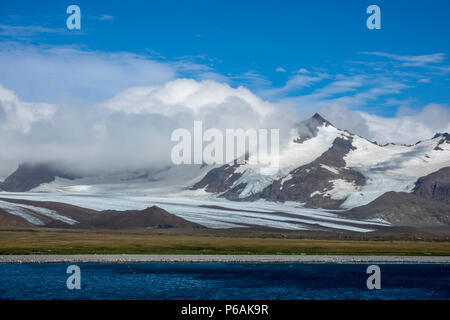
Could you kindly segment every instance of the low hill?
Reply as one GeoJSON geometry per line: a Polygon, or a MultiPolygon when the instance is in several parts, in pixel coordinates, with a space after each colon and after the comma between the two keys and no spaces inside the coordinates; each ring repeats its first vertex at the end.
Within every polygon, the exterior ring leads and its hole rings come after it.
{"type": "Polygon", "coordinates": [[[32,227],[33,225],[25,220],[17,216],[9,214],[8,212],[2,209],[0,209],[0,228],[11,228],[11,227],[15,228],[32,227]]]}
{"type": "Polygon", "coordinates": [[[156,206],[149,207],[143,210],[136,210],[118,211],[114,210],[98,211],[63,203],[55,202],[47,202],[0,198],[0,227],[24,227],[28,226],[56,228],[85,229],[112,229],[116,230],[129,229],[185,228],[204,228],[203,226],[189,221],[172,214],[163,209],[156,206]]]}

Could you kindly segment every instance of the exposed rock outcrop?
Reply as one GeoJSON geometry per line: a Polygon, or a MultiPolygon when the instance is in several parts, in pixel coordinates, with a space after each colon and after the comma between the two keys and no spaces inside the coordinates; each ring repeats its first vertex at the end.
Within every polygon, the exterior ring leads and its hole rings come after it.
{"type": "Polygon", "coordinates": [[[278,180],[263,190],[261,197],[269,200],[282,201],[293,201],[304,202],[307,207],[318,207],[334,209],[339,207],[342,202],[345,201],[345,197],[340,196],[337,189],[342,188],[342,183],[347,187],[352,187],[357,188],[366,184],[366,180],[364,175],[352,169],[346,167],[344,156],[353,148],[351,143],[352,139],[350,137],[346,139],[342,138],[336,138],[333,143],[332,147],[315,160],[308,164],[295,169],[289,173],[287,177],[278,180]]]}
{"type": "Polygon", "coordinates": [[[205,176],[205,177],[191,187],[192,190],[202,189],[205,188],[205,191],[213,193],[220,193],[225,191],[232,186],[237,179],[243,174],[235,171],[240,165],[236,163],[232,165],[226,164],[218,168],[215,168],[209,171],[205,176]]]}
{"type": "Polygon", "coordinates": [[[433,139],[440,138],[439,142],[438,143],[435,147],[434,150],[444,151],[442,150],[444,150],[441,146],[446,143],[450,143],[450,134],[448,133],[437,133],[433,138],[433,139]]]}
{"type": "Polygon", "coordinates": [[[48,164],[31,164],[25,163],[18,166],[16,171],[6,178],[0,185],[0,190],[12,192],[26,192],[44,183],[48,183],[54,181],[56,177],[66,178],[71,180],[76,178],[76,176],[64,172],[63,170],[59,169],[52,165],[48,164]]]}
{"type": "Polygon", "coordinates": [[[424,199],[414,194],[399,192],[387,192],[368,204],[352,209],[344,215],[349,217],[361,219],[369,219],[380,218],[389,222],[397,226],[424,227],[435,226],[450,226],[450,205],[437,201],[424,199]]]}
{"type": "Polygon", "coordinates": [[[414,194],[421,197],[425,199],[433,200],[443,202],[450,204],[450,167],[446,167],[441,169],[426,176],[419,178],[416,182],[413,191],[414,194]]]}

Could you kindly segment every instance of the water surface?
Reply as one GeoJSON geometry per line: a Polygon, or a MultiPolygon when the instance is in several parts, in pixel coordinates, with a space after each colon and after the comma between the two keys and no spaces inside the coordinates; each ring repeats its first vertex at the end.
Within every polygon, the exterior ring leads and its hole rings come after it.
{"type": "Polygon", "coordinates": [[[301,263],[210,263],[127,263],[121,264],[99,263],[83,263],[77,264],[81,269],[81,290],[69,290],[66,286],[68,264],[57,263],[47,264],[0,264],[0,299],[137,299],[141,300],[180,299],[450,299],[450,264],[378,264],[381,269],[381,290],[368,290],[366,286],[366,271],[368,264],[301,263]]]}

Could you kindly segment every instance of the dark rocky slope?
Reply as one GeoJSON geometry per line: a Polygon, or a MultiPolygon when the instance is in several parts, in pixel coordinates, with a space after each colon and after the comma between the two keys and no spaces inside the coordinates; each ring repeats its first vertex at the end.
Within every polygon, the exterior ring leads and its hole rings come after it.
{"type": "Polygon", "coordinates": [[[235,171],[240,165],[236,163],[232,165],[226,164],[218,168],[215,168],[209,171],[205,176],[205,177],[191,187],[192,190],[203,189],[204,187],[206,192],[217,193],[223,192],[230,188],[234,183],[241,175],[241,173],[235,173],[235,171]]]}
{"type": "Polygon", "coordinates": [[[47,164],[29,164],[25,163],[18,166],[16,171],[6,178],[0,185],[0,190],[11,192],[25,192],[30,190],[44,183],[48,183],[54,181],[56,177],[59,177],[68,179],[72,179],[76,178],[74,175],[68,174],[59,169],[55,168],[53,165],[47,164]]]}
{"type": "Polygon", "coordinates": [[[450,226],[450,205],[440,202],[432,200],[424,199],[414,194],[399,192],[387,192],[368,204],[353,209],[344,214],[348,217],[362,219],[381,218],[397,226],[421,227],[438,226],[450,226]]]}
{"type": "Polygon", "coordinates": [[[10,214],[4,210],[0,208],[0,228],[17,228],[32,227],[33,225],[20,217],[13,215],[10,214]]]}
{"type": "Polygon", "coordinates": [[[421,198],[438,201],[450,204],[450,167],[446,167],[441,169],[426,176],[419,178],[415,184],[415,188],[413,189],[413,193],[421,198]]]}
{"type": "Polygon", "coordinates": [[[343,158],[349,151],[353,149],[351,136],[347,139],[341,138],[336,138],[333,143],[332,147],[311,163],[297,168],[290,172],[291,179],[279,179],[262,191],[261,197],[269,200],[284,201],[295,201],[304,202],[307,207],[317,207],[332,209],[336,209],[346,199],[332,199],[321,191],[333,189],[333,183],[330,181],[341,179],[358,186],[363,186],[366,182],[365,176],[355,170],[349,168],[345,168],[346,164],[343,158]],[[333,168],[337,172],[333,172],[322,166],[323,165],[333,168]],[[320,191],[316,194],[311,196],[315,191],[320,191]]]}
{"type": "MultiPolygon", "coordinates": [[[[98,211],[59,202],[48,202],[1,198],[0,200],[18,204],[23,204],[53,210],[59,214],[73,219],[80,223],[69,225],[57,220],[51,220],[30,209],[30,213],[34,215],[46,223],[45,227],[55,228],[98,229],[132,229],[155,228],[204,228],[203,226],[189,221],[172,214],[161,208],[154,206],[141,210],[136,210],[118,211],[114,210],[98,211]]],[[[24,219],[13,215],[4,210],[0,209],[0,214],[5,217],[3,226],[7,226],[12,227],[20,223],[21,226],[33,226],[24,219]]],[[[0,215],[0,222],[3,220],[0,215]]]]}

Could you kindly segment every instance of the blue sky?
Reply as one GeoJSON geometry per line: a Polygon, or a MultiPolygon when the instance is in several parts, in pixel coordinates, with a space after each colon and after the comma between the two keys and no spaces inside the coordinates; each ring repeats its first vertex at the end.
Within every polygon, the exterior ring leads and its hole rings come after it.
{"type": "Polygon", "coordinates": [[[139,85],[153,84],[180,77],[215,80],[228,83],[232,86],[244,85],[265,99],[285,104],[297,105],[305,114],[338,103],[351,110],[359,110],[385,117],[418,112],[431,103],[448,109],[450,94],[450,62],[449,58],[450,34],[450,2],[446,0],[416,1],[331,1],[327,0],[309,1],[132,1],[20,1],[0,0],[0,37],[3,68],[0,66],[0,83],[16,92],[21,99],[54,102],[56,92],[64,91],[80,99],[95,100],[106,99],[128,86],[139,85]],[[82,51],[88,55],[87,61],[97,54],[104,60],[113,59],[117,65],[128,54],[153,63],[159,68],[158,76],[142,74],[135,78],[125,76],[123,82],[96,87],[103,79],[85,78],[83,88],[55,76],[55,87],[40,89],[39,70],[24,69],[9,63],[12,52],[25,61],[36,56],[62,57],[57,48],[69,49],[64,54],[74,62],[82,51]],[[69,4],[76,4],[81,8],[82,26],[81,31],[70,31],[65,28],[66,9],[69,4]],[[377,4],[381,9],[381,30],[367,30],[365,9],[371,4],[377,4]]]}

